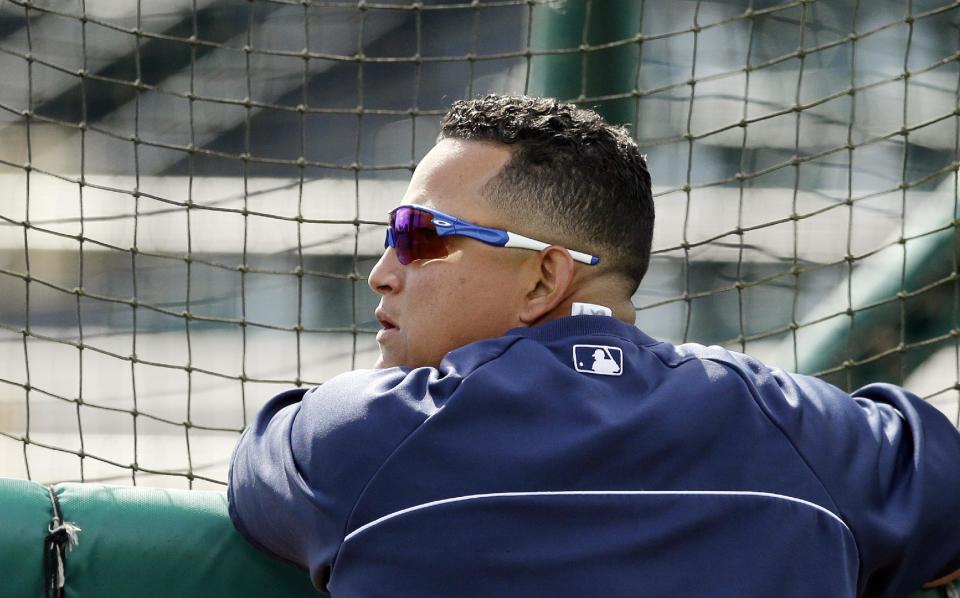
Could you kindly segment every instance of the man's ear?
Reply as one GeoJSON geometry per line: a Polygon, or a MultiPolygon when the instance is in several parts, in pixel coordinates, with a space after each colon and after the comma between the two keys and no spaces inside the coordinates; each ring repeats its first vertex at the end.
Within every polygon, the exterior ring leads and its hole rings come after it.
{"type": "Polygon", "coordinates": [[[524,297],[524,302],[519,315],[520,320],[524,323],[530,325],[552,311],[567,298],[570,287],[573,281],[575,269],[575,263],[567,250],[556,246],[551,246],[537,253],[537,258],[530,266],[535,269],[529,279],[528,291],[524,297]]]}

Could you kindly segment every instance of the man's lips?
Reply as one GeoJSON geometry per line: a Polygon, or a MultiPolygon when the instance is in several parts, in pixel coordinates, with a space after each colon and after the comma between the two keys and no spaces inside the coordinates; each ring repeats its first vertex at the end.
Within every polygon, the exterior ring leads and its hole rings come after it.
{"type": "Polygon", "coordinates": [[[382,328],[376,335],[376,340],[380,343],[384,342],[398,330],[398,327],[393,319],[385,314],[384,312],[378,309],[375,313],[375,316],[382,328]]]}
{"type": "Polygon", "coordinates": [[[388,329],[399,328],[396,324],[393,319],[388,316],[382,311],[378,309],[375,313],[375,316],[378,321],[383,329],[388,329]]]}

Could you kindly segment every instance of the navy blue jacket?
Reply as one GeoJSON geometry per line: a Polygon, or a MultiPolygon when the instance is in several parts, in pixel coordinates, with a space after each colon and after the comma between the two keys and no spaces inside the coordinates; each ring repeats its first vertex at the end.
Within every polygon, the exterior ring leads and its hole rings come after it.
{"type": "Polygon", "coordinates": [[[601,316],[573,316],[465,346],[448,354],[439,368],[369,370],[345,373],[314,389],[284,392],[270,401],[242,437],[233,455],[228,488],[230,514],[239,531],[264,550],[308,569],[316,586],[341,596],[663,596],[683,594],[721,596],[901,596],[960,567],[960,432],[932,406],[896,386],[875,383],[849,395],[815,378],[790,374],[721,348],[660,343],[621,321],[601,316]]]}

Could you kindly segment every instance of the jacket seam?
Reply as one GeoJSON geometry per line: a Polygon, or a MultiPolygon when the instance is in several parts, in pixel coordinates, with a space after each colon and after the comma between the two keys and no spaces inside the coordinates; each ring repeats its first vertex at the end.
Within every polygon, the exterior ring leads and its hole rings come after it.
{"type": "MultiPolygon", "coordinates": [[[[427,416],[410,430],[397,444],[370,476],[358,493],[356,498],[344,523],[339,544],[330,564],[332,568],[342,547],[358,506],[370,486],[393,457],[405,444],[431,417],[427,416]]],[[[461,379],[461,384],[464,379],[486,366],[492,361],[500,356],[522,338],[518,337],[515,341],[506,344],[502,350],[490,356],[490,358],[475,367],[461,379]]]]}
{"type": "Polygon", "coordinates": [[[778,430],[782,437],[786,440],[797,456],[830,499],[837,515],[843,520],[844,524],[850,532],[851,537],[857,550],[858,557],[862,560],[862,555],[857,538],[846,519],[846,515],[838,502],[821,478],[816,470],[808,460],[800,448],[783,427],[764,407],[759,399],[757,390],[750,380],[739,367],[726,361],[710,357],[697,358],[692,357],[683,361],[695,359],[709,361],[722,366],[739,377],[747,389],[755,405],[768,421],[778,430]]]}

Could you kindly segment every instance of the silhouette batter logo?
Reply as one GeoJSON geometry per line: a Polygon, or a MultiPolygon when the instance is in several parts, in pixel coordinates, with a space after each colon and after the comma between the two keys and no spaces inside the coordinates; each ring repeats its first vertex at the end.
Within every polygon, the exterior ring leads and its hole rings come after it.
{"type": "Polygon", "coordinates": [[[620,376],[623,370],[623,362],[622,351],[619,347],[600,345],[573,345],[573,360],[575,369],[580,372],[594,374],[620,376]]]}

